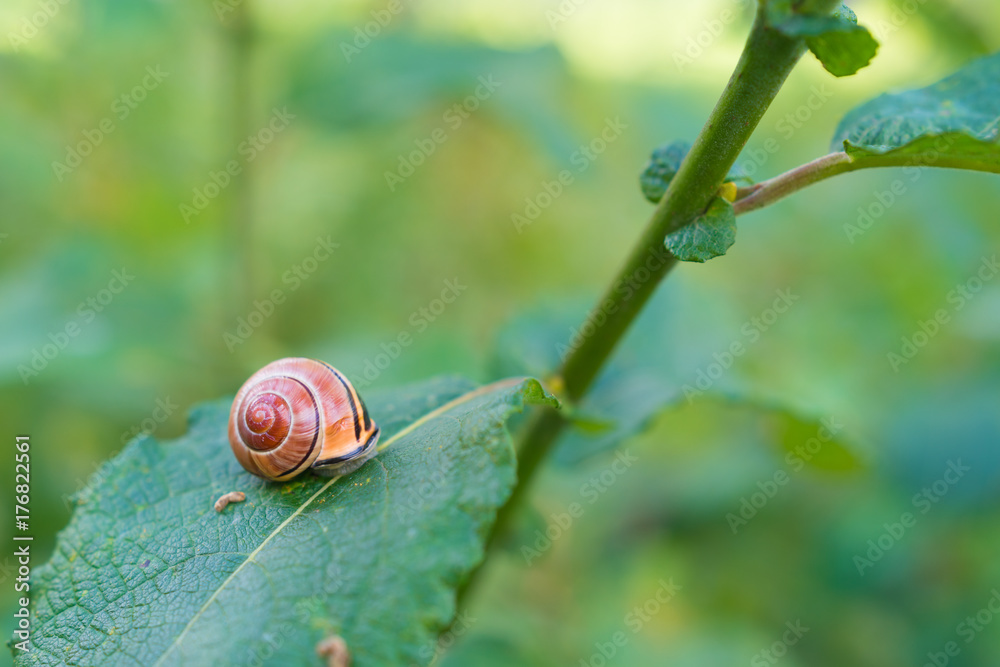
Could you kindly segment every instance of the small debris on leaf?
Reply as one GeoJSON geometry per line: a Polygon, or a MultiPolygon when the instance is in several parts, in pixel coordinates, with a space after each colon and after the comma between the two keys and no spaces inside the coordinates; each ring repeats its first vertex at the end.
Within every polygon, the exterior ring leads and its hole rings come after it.
{"type": "Polygon", "coordinates": [[[341,636],[333,636],[318,643],[316,647],[316,651],[318,655],[327,659],[327,667],[349,667],[351,659],[349,650],[346,642],[341,636]]]}
{"type": "Polygon", "coordinates": [[[242,502],[247,498],[244,492],[234,491],[222,495],[214,504],[214,509],[218,512],[222,512],[229,503],[242,502]]]}

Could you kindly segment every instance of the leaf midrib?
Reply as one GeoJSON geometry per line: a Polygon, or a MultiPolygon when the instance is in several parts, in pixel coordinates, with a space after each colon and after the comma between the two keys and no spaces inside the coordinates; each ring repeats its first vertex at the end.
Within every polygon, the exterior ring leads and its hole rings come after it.
{"type": "MultiPolygon", "coordinates": [[[[278,525],[216,589],[154,664],[154,667],[160,667],[171,653],[180,645],[188,632],[230,582],[262,551],[264,547],[315,500],[343,476],[333,477],[304,502],[288,517],[278,525]]],[[[457,406],[474,399],[484,394],[523,382],[527,378],[519,377],[506,379],[479,387],[444,404],[415,420],[378,446],[380,452],[429,421],[440,416],[457,406]]]]}

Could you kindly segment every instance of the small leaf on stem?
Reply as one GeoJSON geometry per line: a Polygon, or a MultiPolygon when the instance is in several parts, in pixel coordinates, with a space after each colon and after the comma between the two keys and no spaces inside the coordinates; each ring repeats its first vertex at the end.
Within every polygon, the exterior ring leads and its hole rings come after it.
{"type": "Polygon", "coordinates": [[[732,204],[722,197],[716,197],[709,206],[708,210],[688,225],[668,235],[665,241],[666,247],[679,260],[701,263],[723,254],[735,243],[736,231],[736,220],[732,204]]]}
{"type": "Polygon", "coordinates": [[[794,11],[790,2],[777,2],[769,5],[768,18],[770,24],[787,35],[794,37],[804,37],[810,50],[828,71],[838,77],[853,75],[871,62],[878,49],[878,43],[868,30],[858,24],[856,14],[843,3],[830,14],[813,14],[794,11]]]}
{"type": "MultiPolygon", "coordinates": [[[[683,140],[677,140],[654,149],[649,163],[640,176],[640,184],[644,196],[653,203],[659,202],[664,195],[670,183],[692,146],[690,142],[683,140]]],[[[749,184],[753,182],[738,166],[734,165],[726,176],[725,183],[729,183],[738,181],[749,184]]]]}

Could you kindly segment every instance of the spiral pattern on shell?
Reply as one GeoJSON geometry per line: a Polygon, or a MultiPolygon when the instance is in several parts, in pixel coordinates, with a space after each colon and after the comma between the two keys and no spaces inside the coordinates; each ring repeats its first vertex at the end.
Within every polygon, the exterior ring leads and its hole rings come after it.
{"type": "Polygon", "coordinates": [[[324,362],[302,358],[288,358],[272,362],[250,377],[236,394],[229,420],[229,441],[237,460],[251,473],[275,481],[287,480],[310,468],[322,474],[343,474],[358,467],[375,453],[379,430],[369,415],[366,407],[354,388],[339,371],[324,362]]]}

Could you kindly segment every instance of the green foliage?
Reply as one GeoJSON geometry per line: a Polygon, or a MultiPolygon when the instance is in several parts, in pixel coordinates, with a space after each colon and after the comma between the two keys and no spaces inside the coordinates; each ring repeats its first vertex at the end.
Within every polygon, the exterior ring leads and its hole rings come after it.
{"type": "Polygon", "coordinates": [[[806,42],[810,50],[828,71],[838,77],[850,76],[869,64],[878,51],[879,44],[867,29],[858,25],[856,16],[848,7],[842,6],[842,14],[834,13],[840,19],[838,27],[807,38],[806,42]]]}
{"type": "Polygon", "coordinates": [[[768,7],[768,17],[771,24],[789,36],[804,37],[810,50],[828,71],[838,77],[853,75],[871,62],[878,49],[878,43],[867,29],[858,25],[856,14],[843,3],[830,14],[803,13],[793,9],[790,0],[782,2],[770,3],[768,7]]]}
{"type": "MultiPolygon", "coordinates": [[[[210,4],[97,1],[66,5],[24,52],[8,53],[0,66],[0,156],[5,222],[0,227],[3,403],[33,435],[33,563],[46,562],[69,515],[62,503],[139,428],[167,437],[179,431],[185,404],[230,393],[254,369],[278,356],[305,354],[332,360],[352,378],[383,387],[452,370],[483,380],[523,373],[484,367],[494,347],[484,342],[503,320],[534,305],[569,316],[548,322],[551,336],[525,325],[513,345],[542,376],[557,367],[564,350],[649,206],[627,194],[646,137],[695,135],[723,83],[686,70],[653,87],[632,58],[600,57],[583,13],[545,38],[543,7],[470,3],[442,20],[434,12],[400,15],[349,62],[340,49],[372,17],[359,5],[244,2],[256,46],[251,58],[231,58],[231,33],[210,4]],[[249,206],[234,208],[235,184],[188,226],[176,208],[235,156],[238,142],[265,125],[272,106],[286,106],[301,119],[245,169],[249,206]],[[630,127],[525,234],[510,233],[508,215],[594,136],[603,118],[621,113],[630,127]],[[172,75],[62,183],[49,165],[108,114],[111,101],[137,84],[147,63],[163,63],[172,75]],[[123,262],[141,275],[27,387],[16,374],[123,262]],[[321,232],[343,247],[231,355],[220,340],[303,259],[321,232]],[[383,174],[439,126],[449,133],[406,186],[389,193],[383,174]],[[423,307],[454,274],[471,290],[424,329],[407,328],[407,315],[423,307]],[[504,85],[455,129],[442,116],[490,72],[504,85]],[[417,336],[388,367],[368,372],[404,329],[417,336]],[[164,423],[150,417],[161,399],[179,406],[164,423]],[[246,82],[248,97],[233,99],[234,81],[246,82]]],[[[624,447],[640,458],[536,563],[499,553],[443,665],[577,665],[624,628],[629,642],[614,659],[618,664],[739,665],[779,638],[784,621],[798,617],[815,629],[784,658],[792,664],[880,667],[914,665],[955,638],[954,624],[981,609],[996,582],[998,441],[996,280],[989,283],[895,374],[883,361],[977,268],[984,249],[1000,244],[1000,191],[987,180],[945,170],[921,170],[857,243],[842,228],[871,209],[899,172],[878,170],[828,183],[788,202],[741,235],[743,251],[704,268],[682,267],[654,296],[593,387],[553,454],[558,461],[533,488],[532,505],[542,534],[624,447]],[[873,462],[854,476],[803,470],[736,536],[725,521],[816,427],[800,415],[833,415],[872,445],[873,462]],[[958,456],[974,469],[862,578],[850,561],[958,456]],[[634,635],[622,617],[646,603],[661,578],[676,575],[683,593],[634,635]],[[788,285],[803,297],[790,313],[749,339],[741,329],[788,285]],[[682,392],[738,341],[747,346],[708,391],[688,406],[682,392]]],[[[882,23],[887,58],[880,76],[859,78],[847,94],[865,96],[986,52],[1000,40],[1000,5],[924,2],[902,24],[882,23]]],[[[273,662],[318,665],[310,642],[332,628],[330,609],[296,608],[307,629],[288,636],[267,590],[239,620],[264,632],[224,662],[257,664],[246,653],[282,640],[273,662]]],[[[122,641],[109,614],[89,613],[135,581],[134,564],[120,583],[74,580],[85,604],[44,622],[49,645],[85,626],[81,643],[95,654],[122,641]]],[[[601,53],[652,53],[664,47],[662,32],[648,30],[644,4],[629,1],[601,28],[601,53]]],[[[76,518],[47,567],[34,570],[47,583],[87,573],[66,540],[132,556],[134,531],[81,533],[76,518]]],[[[779,169],[813,157],[807,147],[827,143],[831,130],[816,113],[765,167],[779,169]]],[[[230,527],[260,505],[258,495],[218,516],[207,508],[215,488],[194,503],[200,520],[230,527]]],[[[792,109],[824,73],[809,67],[787,82],[775,114],[792,109]]],[[[1000,641],[987,631],[961,651],[968,664],[998,664],[1000,641]]],[[[380,402],[376,390],[359,385],[388,434],[414,418],[380,402]]],[[[808,464],[827,470],[850,470],[859,458],[825,447],[808,464]]],[[[736,55],[735,25],[699,65],[736,55]]],[[[16,1],[4,25],[16,32],[36,8],[31,0],[16,1]]],[[[14,591],[0,589],[0,626],[10,638],[14,591]]],[[[397,625],[392,608],[350,621],[358,626],[397,625]]],[[[169,448],[143,439],[123,457],[158,456],[169,448]]],[[[355,554],[369,532],[342,533],[339,549],[355,554]]],[[[37,605],[51,609],[72,599],[33,590],[37,605]]],[[[261,492],[297,494],[308,477],[282,488],[260,484],[261,492]]],[[[308,535],[284,544],[296,557],[312,543],[308,535]]],[[[136,624],[152,599],[133,597],[136,624]]],[[[714,17],[733,3],[718,0],[704,14],[714,17]]],[[[778,131],[764,124],[750,146],[778,131]]],[[[239,626],[212,637],[226,646],[239,626]]]]}
{"type": "Polygon", "coordinates": [[[1000,57],[998,53],[974,61],[953,74],[925,88],[897,93],[884,94],[850,111],[844,118],[837,129],[833,143],[834,150],[842,149],[855,158],[890,164],[910,163],[932,165],[944,158],[949,165],[1000,173],[1000,57]]]}
{"type": "Polygon", "coordinates": [[[574,138],[567,129],[559,110],[542,92],[558,84],[565,65],[554,47],[546,47],[514,53],[473,43],[416,39],[404,33],[380,34],[377,49],[366,50],[346,63],[340,51],[346,37],[339,30],[320,34],[314,47],[303,52],[292,67],[292,77],[289,83],[288,100],[293,107],[328,132],[349,132],[379,131],[396,123],[424,117],[450,130],[460,126],[466,114],[453,112],[442,120],[442,99],[461,100],[478,86],[481,77],[495,82],[498,87],[482,104],[483,115],[502,115],[516,122],[535,144],[557,156],[575,147],[574,138]],[[344,89],[353,91],[351,96],[343,96],[344,89]]]}
{"type": "Polygon", "coordinates": [[[849,8],[842,4],[831,12],[823,12],[814,7],[804,7],[800,2],[797,6],[792,0],[770,0],[767,4],[766,16],[769,25],[792,37],[806,37],[815,36],[841,28],[844,18],[852,18],[856,23],[856,17],[849,8]]]}
{"type": "MultiPolygon", "coordinates": [[[[649,432],[664,415],[699,415],[708,408],[726,422],[744,420],[757,425],[759,448],[779,460],[823,434],[827,416],[821,413],[824,406],[804,401],[791,393],[762,391],[758,380],[750,380],[735,359],[719,378],[712,368],[725,344],[697,334],[665,341],[664,332],[684,329],[683,307],[670,293],[654,298],[584,399],[574,409],[580,417],[560,440],[554,457],[564,467],[581,467],[649,432]],[[670,348],[676,346],[677,360],[671,357],[670,348]]],[[[567,332],[579,319],[579,310],[554,305],[524,314],[510,322],[501,332],[496,345],[496,372],[503,375],[540,374],[558,365],[567,332]]],[[[803,457],[806,466],[820,470],[853,471],[864,467],[849,427],[840,425],[823,440],[820,450],[803,457]]],[[[667,450],[681,445],[672,438],[659,444],[667,450]]]]}
{"type": "MultiPolygon", "coordinates": [[[[662,198],[681,163],[691,149],[691,143],[684,140],[676,140],[656,148],[651,155],[650,162],[640,175],[640,185],[644,196],[652,203],[658,203],[662,198]]],[[[734,165],[729,172],[724,182],[737,182],[752,183],[739,166],[734,165]]]]}
{"type": "Polygon", "coordinates": [[[706,212],[691,223],[668,235],[665,240],[665,245],[670,252],[681,261],[697,262],[702,263],[715,257],[723,255],[735,242],[736,234],[736,220],[732,204],[722,197],[715,197],[706,212]]]}
{"type": "Polygon", "coordinates": [[[454,588],[482,558],[483,543],[498,507],[506,501],[515,480],[514,455],[504,423],[526,403],[554,404],[535,380],[513,379],[477,388],[466,381],[445,378],[369,396],[368,403],[381,422],[385,452],[348,477],[329,479],[307,475],[285,484],[272,484],[249,475],[232,458],[226,435],[229,401],[206,404],[193,413],[188,435],[167,444],[145,438],[134,442],[113,461],[105,478],[79,495],[74,519],[60,537],[52,560],[36,574],[32,652],[19,655],[17,665],[105,664],[127,655],[140,664],[237,664],[268,656],[277,641],[283,647],[280,664],[309,663],[315,643],[331,635],[343,636],[358,664],[429,664],[437,636],[454,616],[454,588]],[[216,514],[211,505],[220,494],[235,490],[245,491],[247,499],[216,514]]]}
{"type": "MultiPolygon", "coordinates": [[[[719,395],[717,400],[730,410],[735,409],[749,410],[761,419],[768,434],[767,441],[776,447],[779,458],[786,461],[793,460],[816,470],[843,472],[852,472],[864,469],[864,463],[844,430],[844,425],[833,418],[802,414],[796,411],[787,403],[776,402],[739,394],[719,395]]],[[[705,396],[709,400],[715,400],[716,396],[705,396]]]]}

